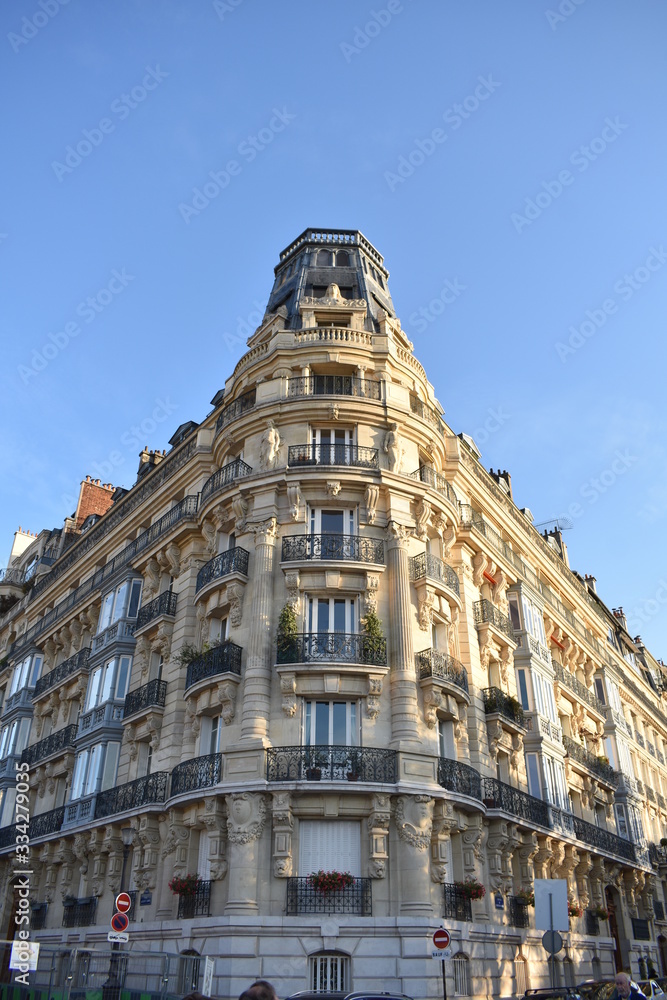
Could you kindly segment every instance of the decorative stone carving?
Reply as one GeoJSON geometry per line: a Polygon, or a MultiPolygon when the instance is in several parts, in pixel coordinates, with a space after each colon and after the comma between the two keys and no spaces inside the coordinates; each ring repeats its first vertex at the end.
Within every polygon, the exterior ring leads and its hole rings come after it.
{"type": "Polygon", "coordinates": [[[248,530],[255,536],[255,546],[264,545],[274,545],[277,537],[277,520],[274,516],[265,521],[254,523],[248,526],[248,530]]]}
{"type": "Polygon", "coordinates": [[[330,418],[333,420],[338,420],[340,412],[340,408],[338,404],[335,403],[331,403],[329,408],[330,418]]]}
{"type": "Polygon", "coordinates": [[[339,493],[341,489],[341,481],[326,481],[326,487],[327,495],[331,497],[336,497],[339,493]]]}
{"type": "Polygon", "coordinates": [[[476,587],[481,587],[484,580],[484,573],[487,567],[488,559],[484,553],[480,552],[475,554],[472,560],[473,578],[473,582],[476,587]]]}
{"type": "Polygon", "coordinates": [[[244,497],[239,494],[233,498],[231,502],[233,511],[236,519],[235,526],[236,531],[242,532],[245,528],[247,520],[248,503],[244,497]]]}
{"type": "Polygon", "coordinates": [[[297,522],[299,520],[301,497],[300,485],[296,483],[287,486],[287,497],[290,510],[290,515],[293,521],[297,522]]]}
{"type": "Polygon", "coordinates": [[[291,802],[290,793],[285,791],[273,792],[273,847],[274,873],[275,877],[283,878],[290,877],[293,870],[292,841],[293,818],[291,810],[291,802]]]}
{"type": "Polygon", "coordinates": [[[425,500],[421,500],[417,506],[416,513],[416,525],[415,534],[420,539],[425,541],[428,537],[428,527],[431,521],[432,515],[432,508],[430,503],[425,500]]]}
{"type": "Polygon", "coordinates": [[[161,572],[159,564],[155,557],[151,557],[148,561],[144,570],[144,586],[143,591],[144,603],[147,603],[155,597],[159,589],[161,572]]]}
{"type": "Polygon", "coordinates": [[[385,877],[386,867],[388,856],[388,841],[390,817],[390,797],[384,793],[378,793],[372,796],[371,810],[368,817],[367,822],[369,837],[369,874],[371,878],[377,879],[385,877]]]}
{"type": "Polygon", "coordinates": [[[383,445],[384,454],[387,454],[389,470],[395,473],[399,473],[402,468],[404,454],[405,450],[403,446],[401,438],[398,432],[398,423],[395,422],[390,425],[390,429],[385,434],[383,445]]]}
{"type": "Polygon", "coordinates": [[[217,689],[217,698],[220,705],[221,715],[225,724],[228,725],[232,722],[235,714],[235,705],[237,690],[237,682],[228,680],[218,684],[217,689]]]}
{"type": "Polygon", "coordinates": [[[377,594],[379,587],[379,574],[366,573],[366,588],[364,598],[364,605],[365,615],[372,611],[377,613],[377,594]]]}
{"type": "Polygon", "coordinates": [[[280,674],[280,684],[282,699],[282,710],[285,715],[293,718],[297,710],[296,687],[296,678],[294,673],[280,674]]]}
{"type": "Polygon", "coordinates": [[[206,545],[206,556],[209,558],[213,558],[217,551],[217,528],[211,519],[205,518],[201,525],[201,529],[206,545]]]}
{"type": "Polygon", "coordinates": [[[286,586],[288,597],[288,601],[297,613],[300,599],[300,578],[298,570],[289,570],[284,573],[286,586]]]}
{"type": "Polygon", "coordinates": [[[382,676],[377,676],[369,675],[367,679],[366,713],[368,718],[375,720],[379,717],[380,711],[380,697],[382,693],[383,685],[383,680],[382,676]]]}
{"type": "Polygon", "coordinates": [[[265,825],[267,808],[266,799],[262,793],[252,793],[245,792],[229,794],[226,798],[228,817],[227,821],[228,837],[229,841],[236,844],[246,844],[259,839],[265,825]]]}
{"type": "Polygon", "coordinates": [[[452,873],[447,871],[451,833],[458,828],[458,822],[452,803],[445,800],[436,800],[434,806],[434,812],[431,843],[431,881],[441,884],[447,882],[452,873]]]}
{"type": "Polygon", "coordinates": [[[434,799],[427,795],[401,795],[396,799],[395,820],[399,838],[404,842],[421,851],[428,849],[431,837],[434,799]]]}
{"type": "Polygon", "coordinates": [[[379,497],[379,487],[369,484],[366,488],[364,497],[366,508],[366,519],[369,524],[374,524],[376,519],[377,505],[379,497]]]}
{"type": "Polygon", "coordinates": [[[244,587],[235,583],[231,583],[227,585],[226,594],[230,609],[229,613],[230,623],[232,627],[239,627],[242,622],[244,587]]]}
{"type": "Polygon", "coordinates": [[[273,420],[269,419],[266,423],[266,428],[260,440],[259,455],[260,468],[264,471],[271,471],[275,469],[278,464],[281,441],[280,435],[273,420]]]}
{"type": "Polygon", "coordinates": [[[408,527],[392,520],[388,525],[385,532],[385,538],[389,547],[393,549],[397,547],[407,549],[409,539],[411,532],[408,527]]]}
{"type": "Polygon", "coordinates": [[[427,586],[421,593],[419,597],[419,603],[418,618],[419,626],[422,631],[426,631],[430,629],[433,621],[433,607],[435,603],[436,594],[434,590],[427,586]]]}

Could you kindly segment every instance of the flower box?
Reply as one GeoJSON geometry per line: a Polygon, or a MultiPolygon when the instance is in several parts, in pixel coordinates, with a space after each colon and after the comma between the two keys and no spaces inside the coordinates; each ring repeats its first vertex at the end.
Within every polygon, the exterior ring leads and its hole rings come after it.
{"type": "Polygon", "coordinates": [[[334,892],[339,892],[353,885],[354,883],[354,878],[349,872],[327,871],[320,870],[307,876],[307,883],[318,892],[327,894],[334,892]]]}

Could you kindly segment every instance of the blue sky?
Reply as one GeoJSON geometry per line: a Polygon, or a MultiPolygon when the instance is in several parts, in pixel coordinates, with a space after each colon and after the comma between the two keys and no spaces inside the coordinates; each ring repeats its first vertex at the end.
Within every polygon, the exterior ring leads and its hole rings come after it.
{"type": "Polygon", "coordinates": [[[133,484],[141,445],[163,448],[179,423],[205,417],[264,308],[279,251],[307,226],[360,228],[385,257],[394,304],[454,429],[476,436],[485,466],[510,470],[516,503],[530,507],[537,522],[569,512],[574,528],[566,533],[572,567],[597,576],[599,594],[611,607],[621,605],[656,656],[667,656],[667,569],[665,562],[667,507],[664,322],[667,311],[667,224],[664,193],[667,7],[661,2],[425,0],[317,3],[308,0],[113,0],[17,0],[0,11],[1,70],[6,142],[0,233],[3,346],[0,522],[7,554],[15,528],[56,527],[73,508],[79,482],[87,473],[122,486],[133,484]],[[213,198],[192,201],[206,183],[213,198]]]}

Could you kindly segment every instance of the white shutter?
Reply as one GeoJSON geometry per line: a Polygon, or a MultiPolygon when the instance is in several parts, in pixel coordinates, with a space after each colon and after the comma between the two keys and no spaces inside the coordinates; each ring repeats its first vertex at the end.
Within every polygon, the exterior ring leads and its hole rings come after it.
{"type": "Polygon", "coordinates": [[[210,880],[209,836],[207,831],[200,831],[198,853],[197,872],[201,879],[205,881],[210,880]]]}
{"type": "Polygon", "coordinates": [[[338,820],[326,821],[301,820],[299,826],[299,875],[303,877],[319,870],[349,872],[356,877],[361,877],[361,860],[360,855],[361,831],[359,822],[338,820]]]}

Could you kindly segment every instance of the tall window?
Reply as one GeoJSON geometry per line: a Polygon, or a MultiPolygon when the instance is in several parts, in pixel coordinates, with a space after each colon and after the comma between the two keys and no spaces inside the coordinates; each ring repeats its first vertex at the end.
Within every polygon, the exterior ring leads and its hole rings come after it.
{"type": "Polygon", "coordinates": [[[221,747],[222,725],[221,715],[211,717],[205,716],[201,718],[200,747],[200,753],[202,756],[220,753],[221,747]]]}
{"type": "Polygon", "coordinates": [[[454,736],[454,723],[449,720],[438,719],[438,732],[439,756],[455,760],[457,758],[456,743],[454,736]]]}
{"type": "Polygon", "coordinates": [[[98,632],[102,631],[122,617],[136,618],[138,611],[142,586],[142,580],[124,580],[119,586],[105,595],[102,602],[98,627],[98,632]]]}
{"type": "Polygon", "coordinates": [[[354,437],[353,431],[349,429],[333,428],[317,428],[311,430],[311,440],[315,460],[322,464],[333,465],[345,465],[350,464],[351,456],[351,447],[354,437]]]}
{"type": "Polygon", "coordinates": [[[326,993],[335,991],[340,992],[347,992],[349,988],[349,967],[350,961],[349,956],[336,952],[322,952],[309,956],[310,989],[314,992],[326,993]]]}
{"type": "Polygon", "coordinates": [[[555,724],[559,725],[559,719],[554,699],[553,684],[548,678],[532,667],[531,672],[533,690],[537,711],[555,724]]]}
{"type": "Polygon", "coordinates": [[[116,657],[93,669],[89,678],[87,693],[84,711],[87,711],[110,700],[123,700],[127,692],[132,659],[131,655],[116,657]]]}
{"type": "Polygon", "coordinates": [[[321,869],[326,870],[349,871],[355,878],[361,875],[361,827],[359,821],[341,820],[303,820],[299,821],[299,876],[306,876],[321,869]]]}
{"type": "Polygon", "coordinates": [[[5,726],[0,734],[0,760],[6,760],[7,756],[14,755],[20,755],[27,745],[31,724],[31,718],[24,718],[19,720],[15,720],[11,723],[5,726]]]}
{"type": "Polygon", "coordinates": [[[103,791],[113,786],[115,782],[120,746],[120,742],[111,742],[107,744],[97,744],[82,751],[78,754],[75,762],[72,780],[71,795],[72,801],[87,795],[91,795],[99,791],[103,791]]]}
{"type": "Polygon", "coordinates": [[[303,731],[303,744],[308,745],[332,745],[355,746],[359,744],[357,702],[331,701],[307,701],[304,706],[303,731]]]}
{"type": "Polygon", "coordinates": [[[34,688],[40,673],[43,661],[43,657],[39,654],[30,654],[21,661],[15,667],[7,696],[10,697],[24,688],[34,688]]]}
{"type": "Polygon", "coordinates": [[[308,602],[308,631],[312,633],[325,633],[330,632],[351,633],[355,632],[356,624],[356,603],[355,599],[331,598],[310,598],[308,602]]]}
{"type": "Polygon", "coordinates": [[[355,533],[355,513],[353,509],[341,510],[327,510],[319,508],[310,508],[310,534],[331,534],[346,535],[355,533]]]}

